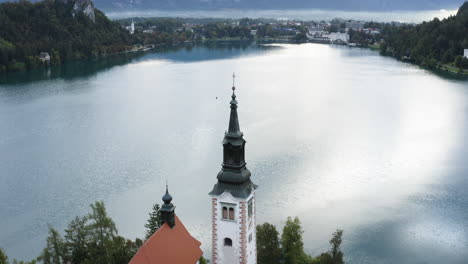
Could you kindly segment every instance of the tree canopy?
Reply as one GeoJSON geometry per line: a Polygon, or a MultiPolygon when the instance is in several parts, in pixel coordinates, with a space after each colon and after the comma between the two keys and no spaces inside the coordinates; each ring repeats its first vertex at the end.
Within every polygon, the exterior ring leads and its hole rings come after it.
{"type": "Polygon", "coordinates": [[[340,247],[342,242],[343,230],[338,230],[333,233],[330,243],[331,247],[329,251],[322,253],[315,257],[310,256],[304,252],[304,245],[302,236],[304,232],[302,228],[301,223],[298,217],[288,217],[282,231],[281,240],[278,239],[279,234],[275,226],[268,223],[265,223],[257,226],[257,260],[258,264],[275,264],[279,263],[284,264],[344,264],[344,255],[341,251],[340,247]]]}
{"type": "Polygon", "coordinates": [[[256,227],[257,241],[257,254],[258,264],[281,264],[281,252],[280,245],[279,234],[275,226],[269,223],[265,223],[256,227]]]}
{"type": "Polygon", "coordinates": [[[1,248],[0,249],[0,264],[7,264],[8,258],[1,248]]]}
{"type": "Polygon", "coordinates": [[[0,3],[0,71],[17,70],[37,67],[41,62],[38,57],[41,52],[46,52],[50,54],[52,63],[59,63],[66,60],[80,59],[109,54],[128,50],[132,43],[131,35],[117,23],[110,20],[99,10],[95,9],[95,22],[81,12],[73,13],[74,1],[50,0],[35,2],[25,1],[0,3]]]}
{"type": "Polygon", "coordinates": [[[147,239],[158,230],[161,225],[161,220],[160,207],[157,203],[153,205],[152,210],[149,214],[149,218],[147,222],[147,224],[145,224],[145,228],[147,229],[145,237],[145,239],[147,239]]]}
{"type": "Polygon", "coordinates": [[[381,47],[382,53],[394,56],[400,59],[411,61],[424,66],[435,67],[439,63],[452,63],[458,59],[458,67],[468,67],[468,62],[462,57],[464,49],[468,49],[468,2],[465,2],[459,9],[456,16],[451,16],[442,20],[436,18],[431,21],[422,23],[417,25],[410,25],[394,26],[388,25],[384,26],[382,32],[384,41],[381,47]]]}

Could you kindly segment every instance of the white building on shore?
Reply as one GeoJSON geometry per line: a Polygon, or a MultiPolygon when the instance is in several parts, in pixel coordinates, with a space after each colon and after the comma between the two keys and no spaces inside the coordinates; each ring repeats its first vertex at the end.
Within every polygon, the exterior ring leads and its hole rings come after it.
{"type": "Polygon", "coordinates": [[[334,33],[330,33],[329,38],[331,43],[348,43],[350,38],[349,34],[348,33],[332,32],[334,33]]]}
{"type": "Polygon", "coordinates": [[[464,57],[467,58],[468,58],[468,49],[464,49],[464,57]]]}
{"type": "Polygon", "coordinates": [[[313,42],[330,43],[336,43],[338,44],[343,43],[348,43],[350,38],[349,34],[347,33],[335,32],[330,33],[326,31],[309,31],[309,34],[307,34],[309,40],[313,42]]]}
{"type": "Polygon", "coordinates": [[[135,24],[132,18],[132,22],[130,26],[126,26],[125,28],[131,33],[129,34],[134,34],[135,30],[135,24]]]}

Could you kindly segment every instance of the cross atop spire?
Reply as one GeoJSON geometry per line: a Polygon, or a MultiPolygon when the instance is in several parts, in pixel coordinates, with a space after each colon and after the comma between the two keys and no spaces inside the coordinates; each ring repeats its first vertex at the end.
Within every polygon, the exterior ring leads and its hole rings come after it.
{"type": "Polygon", "coordinates": [[[235,80],[236,76],[234,72],[233,73],[232,77],[233,79],[233,85],[232,89],[235,90],[235,80]]]}

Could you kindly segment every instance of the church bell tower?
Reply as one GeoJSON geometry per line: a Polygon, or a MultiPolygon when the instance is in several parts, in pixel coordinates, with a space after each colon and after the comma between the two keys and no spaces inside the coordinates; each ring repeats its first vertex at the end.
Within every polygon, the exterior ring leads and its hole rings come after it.
{"type": "Polygon", "coordinates": [[[223,146],[223,161],[221,170],[217,176],[217,182],[210,193],[212,205],[212,256],[211,263],[216,264],[255,264],[257,261],[256,238],[256,222],[255,193],[257,185],[253,184],[250,178],[252,173],[246,168],[245,155],[245,146],[246,142],[240,129],[237,111],[238,103],[236,99],[234,82],[232,88],[232,99],[230,102],[230,117],[228,130],[225,134],[222,142],[223,146]]]}

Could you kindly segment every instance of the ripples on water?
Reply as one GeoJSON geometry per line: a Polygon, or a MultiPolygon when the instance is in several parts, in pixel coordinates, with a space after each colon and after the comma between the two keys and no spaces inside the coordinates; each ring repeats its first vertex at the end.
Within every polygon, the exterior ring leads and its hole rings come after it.
{"type": "Polygon", "coordinates": [[[210,238],[210,213],[208,192],[215,183],[221,160],[221,140],[228,121],[231,74],[236,71],[241,126],[247,141],[247,161],[255,182],[261,186],[258,192],[258,222],[270,221],[280,228],[287,216],[299,216],[303,223],[305,246],[310,255],[326,250],[331,233],[338,228],[345,229],[344,254],[350,263],[463,263],[468,256],[466,173],[465,159],[468,148],[466,142],[467,82],[443,79],[416,67],[383,57],[372,51],[324,45],[296,45],[203,47],[148,55],[114,64],[90,65],[97,71],[61,71],[56,75],[36,78],[31,83],[4,79],[0,87],[0,242],[10,256],[24,259],[36,256],[44,244],[48,222],[61,230],[73,216],[86,214],[88,205],[96,200],[104,199],[122,235],[131,238],[144,236],[144,222],[153,202],[159,202],[167,178],[178,214],[194,235],[202,241],[204,251],[209,254],[210,238]]]}

